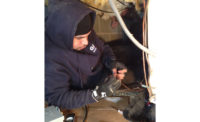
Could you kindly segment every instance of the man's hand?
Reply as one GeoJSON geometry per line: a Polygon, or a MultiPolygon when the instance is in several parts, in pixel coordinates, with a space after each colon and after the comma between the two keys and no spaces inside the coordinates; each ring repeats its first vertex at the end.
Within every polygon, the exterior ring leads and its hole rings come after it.
{"type": "Polygon", "coordinates": [[[102,83],[96,86],[96,87],[93,91],[93,97],[96,101],[97,100],[101,99],[105,97],[109,97],[113,95],[114,92],[115,94],[115,91],[119,89],[121,85],[121,81],[116,79],[116,76],[115,78],[112,74],[111,76],[106,77],[102,83]]]}
{"type": "Polygon", "coordinates": [[[113,71],[113,75],[119,80],[123,80],[125,76],[125,74],[127,71],[127,69],[125,65],[121,63],[117,62],[115,66],[112,70],[113,71]]]}

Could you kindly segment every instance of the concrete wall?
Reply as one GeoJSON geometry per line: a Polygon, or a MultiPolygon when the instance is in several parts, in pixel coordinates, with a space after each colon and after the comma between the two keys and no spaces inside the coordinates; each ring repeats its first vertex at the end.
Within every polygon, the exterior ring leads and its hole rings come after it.
{"type": "Polygon", "coordinates": [[[96,18],[95,24],[94,26],[94,30],[95,30],[97,35],[105,41],[107,42],[118,39],[122,38],[122,30],[120,26],[119,26],[116,28],[115,29],[111,28],[111,19],[105,20],[101,19],[101,17],[97,15],[96,18]]]}

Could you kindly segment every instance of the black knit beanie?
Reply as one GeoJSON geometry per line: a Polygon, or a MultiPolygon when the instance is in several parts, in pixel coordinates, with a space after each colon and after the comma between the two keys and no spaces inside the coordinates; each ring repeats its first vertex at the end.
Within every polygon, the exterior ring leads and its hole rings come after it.
{"type": "Polygon", "coordinates": [[[91,30],[92,26],[92,23],[90,14],[89,14],[85,16],[79,23],[76,30],[75,36],[78,35],[82,35],[87,33],[91,30]]]}

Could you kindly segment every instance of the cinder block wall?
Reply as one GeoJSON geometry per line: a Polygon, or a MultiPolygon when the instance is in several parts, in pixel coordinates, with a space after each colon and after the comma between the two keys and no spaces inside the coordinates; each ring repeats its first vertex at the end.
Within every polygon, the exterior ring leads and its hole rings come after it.
{"type": "Polygon", "coordinates": [[[98,14],[96,17],[95,26],[94,24],[94,29],[97,35],[106,42],[107,42],[118,39],[122,38],[122,30],[120,26],[120,25],[114,29],[112,28],[111,27],[111,19],[105,20],[101,19],[101,18],[98,14]]]}

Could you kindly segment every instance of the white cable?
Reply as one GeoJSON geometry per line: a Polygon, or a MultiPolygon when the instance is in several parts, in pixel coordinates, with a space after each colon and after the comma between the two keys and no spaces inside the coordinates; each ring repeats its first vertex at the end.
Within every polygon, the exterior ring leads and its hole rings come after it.
{"type": "Polygon", "coordinates": [[[137,47],[150,55],[155,56],[155,54],[151,51],[142,45],[135,39],[126,26],[119,13],[113,1],[114,0],[109,0],[110,5],[114,12],[122,28],[126,34],[129,38],[137,47]]]}

